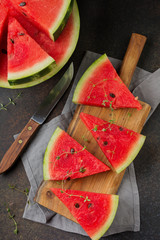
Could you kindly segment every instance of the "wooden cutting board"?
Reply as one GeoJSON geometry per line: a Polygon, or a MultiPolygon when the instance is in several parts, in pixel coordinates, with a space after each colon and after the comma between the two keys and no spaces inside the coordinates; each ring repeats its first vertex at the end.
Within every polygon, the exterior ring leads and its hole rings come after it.
{"type": "MultiPolygon", "coordinates": [[[[87,147],[87,150],[109,166],[111,166],[95,140],[80,119],[79,114],[83,112],[99,117],[105,120],[116,119],[115,123],[140,133],[142,129],[150,110],[150,107],[147,103],[141,102],[142,106],[142,110],[132,109],[119,109],[112,112],[109,108],[86,106],[82,105],[78,106],[71,122],[68,129],[68,133],[76,140],[82,145],[87,147]]],[[[95,192],[99,193],[116,194],[124,175],[125,170],[119,174],[112,171],[109,171],[91,176],[86,177],[79,179],[71,180],[64,182],[64,188],[78,190],[95,192]]],[[[121,78],[128,87],[132,77],[146,40],[146,37],[138,34],[132,34],[132,36],[125,56],[122,65],[120,73],[121,78]]],[[[61,181],[43,181],[39,188],[37,193],[35,197],[35,201],[40,204],[76,222],[77,222],[71,214],[67,208],[50,190],[51,187],[57,188],[61,188],[61,181]]]]}

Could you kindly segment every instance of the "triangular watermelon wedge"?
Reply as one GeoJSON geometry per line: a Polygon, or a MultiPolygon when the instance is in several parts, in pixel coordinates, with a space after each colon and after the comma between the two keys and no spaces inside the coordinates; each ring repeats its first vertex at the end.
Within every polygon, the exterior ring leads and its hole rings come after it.
{"type": "Polygon", "coordinates": [[[111,169],[103,163],[86,150],[85,147],[82,146],[71,137],[64,131],[58,127],[57,127],[50,140],[47,147],[44,157],[43,168],[43,172],[44,180],[60,180],[80,178],[109,170],[111,169]]]}
{"type": "Polygon", "coordinates": [[[94,116],[84,113],[80,113],[80,117],[94,137],[102,150],[113,167],[116,172],[119,173],[123,170],[134,160],[144,143],[146,137],[140,134],[128,129],[109,122],[103,120],[94,116]]]}
{"type": "Polygon", "coordinates": [[[9,19],[8,32],[8,81],[10,85],[24,84],[25,83],[29,82],[43,79],[44,80],[49,78],[53,75],[55,64],[55,60],[46,53],[28,34],[15,18],[10,17],[9,19]]]}
{"type": "Polygon", "coordinates": [[[42,31],[46,33],[51,39],[56,40],[59,36],[63,30],[65,26],[72,11],[74,0],[28,0],[24,1],[16,0],[10,0],[15,8],[25,17],[42,31]]]}
{"type": "Polygon", "coordinates": [[[73,190],[68,190],[61,189],[51,188],[51,190],[64,204],[82,227],[90,237],[93,240],[98,240],[108,229],[112,223],[114,219],[117,210],[119,198],[119,196],[115,195],[104,194],[98,193],[89,192],[73,190]]]}
{"type": "Polygon", "coordinates": [[[75,90],[73,98],[73,102],[77,104],[91,105],[96,106],[105,107],[109,107],[114,109],[121,108],[134,108],[141,109],[142,107],[138,101],[132,94],[122,81],[106,55],[105,53],[89,67],[85,72],[79,81],[75,90]]]}

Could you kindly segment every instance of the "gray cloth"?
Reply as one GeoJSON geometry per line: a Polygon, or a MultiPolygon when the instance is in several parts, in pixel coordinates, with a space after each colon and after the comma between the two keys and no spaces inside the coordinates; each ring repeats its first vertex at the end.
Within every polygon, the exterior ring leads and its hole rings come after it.
{"type": "MultiPolygon", "coordinates": [[[[29,196],[31,203],[30,205],[26,204],[25,210],[23,216],[24,218],[51,226],[65,231],[72,232],[84,235],[87,235],[80,225],[69,220],[64,217],[49,210],[33,202],[33,199],[40,184],[43,179],[42,167],[44,154],[46,147],[50,138],[57,126],[61,127],[62,129],[66,130],[73,116],[76,106],[72,102],[73,93],[76,85],[83,73],[93,61],[101,55],[87,51],[82,62],[75,78],[73,86],[67,101],[61,115],[55,118],[42,126],[25,152],[22,157],[22,160],[26,173],[31,185],[29,196]]],[[[126,170],[124,177],[119,189],[118,194],[120,198],[118,209],[115,219],[105,236],[126,231],[140,231],[140,216],[139,197],[135,174],[133,162],[126,170]]],[[[151,115],[159,103],[160,101],[160,70],[158,70],[152,74],[137,67],[129,90],[135,90],[132,92],[142,100],[148,102],[152,107],[151,115]],[[152,95],[154,90],[154,98],[152,95]]],[[[117,70],[120,67],[121,61],[116,59],[110,58],[112,63],[117,70]]]]}

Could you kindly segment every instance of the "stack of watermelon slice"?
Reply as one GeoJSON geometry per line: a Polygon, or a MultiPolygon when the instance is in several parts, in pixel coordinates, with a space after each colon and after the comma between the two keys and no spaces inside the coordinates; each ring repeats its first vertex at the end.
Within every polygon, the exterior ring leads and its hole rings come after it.
{"type": "Polygon", "coordinates": [[[1,43],[0,60],[0,87],[11,88],[24,88],[36,85],[50,78],[60,70],[68,60],[72,54],[76,46],[78,40],[80,24],[78,8],[75,0],[36,0],[38,1],[30,0],[23,1],[15,0],[0,0],[0,39],[1,43]]]}
{"type": "MultiPolygon", "coordinates": [[[[112,166],[112,170],[103,163],[92,155],[82,146],[61,129],[57,128],[49,142],[45,153],[43,166],[44,180],[63,180],[68,180],[76,178],[80,178],[94,174],[96,174],[110,170],[119,173],[121,172],[133,161],[143,145],[146,137],[142,135],[124,127],[114,124],[113,119],[108,122],[86,113],[81,112],[80,117],[97,142],[99,146],[112,166]]],[[[140,102],[134,97],[124,84],[113,67],[105,53],[88,68],[81,78],[75,90],[73,98],[73,102],[86,105],[104,107],[110,107],[112,111],[118,108],[137,108],[138,110],[142,109],[140,102]]],[[[89,192],[65,189],[62,183],[62,188],[51,188],[51,191],[65,204],[77,221],[84,229],[93,240],[97,240],[105,233],[112,223],[115,216],[118,205],[118,196],[115,195],[89,192]]]]}

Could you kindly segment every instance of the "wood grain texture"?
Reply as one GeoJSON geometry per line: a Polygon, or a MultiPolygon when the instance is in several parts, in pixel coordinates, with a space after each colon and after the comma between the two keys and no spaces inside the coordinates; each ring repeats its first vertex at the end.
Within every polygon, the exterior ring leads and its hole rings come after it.
{"type": "Polygon", "coordinates": [[[123,81],[128,88],[130,84],[130,82],[131,80],[135,70],[136,66],[138,62],[143,49],[146,41],[148,39],[144,36],[139,34],[133,33],[132,34],[127,50],[124,58],[122,64],[120,71],[120,76],[123,81]]]}
{"type": "MultiPolygon", "coordinates": [[[[98,145],[96,141],[86,127],[79,117],[80,113],[83,112],[99,117],[105,120],[115,119],[115,123],[122,126],[140,133],[142,129],[150,110],[150,106],[146,103],[140,102],[142,106],[142,110],[132,109],[118,109],[113,111],[112,112],[110,108],[86,106],[82,105],[77,106],[74,116],[69,126],[68,131],[69,134],[82,145],[86,145],[88,151],[112,168],[112,167],[98,145]],[[81,136],[84,136],[87,141],[84,141],[84,138],[81,136]]],[[[95,175],[73,180],[66,181],[64,187],[67,189],[71,189],[78,190],[95,192],[99,193],[116,194],[122,180],[125,170],[118,174],[112,170],[106,172],[100,173],[95,175]]],[[[44,206],[66,217],[71,220],[76,221],[69,211],[64,205],[49,189],[53,187],[58,188],[62,186],[55,181],[43,181],[35,197],[35,201],[44,206]]],[[[133,72],[135,68],[135,62],[139,62],[138,61],[140,54],[139,54],[135,61],[129,61],[129,63],[125,65],[122,65],[123,69],[123,79],[126,85],[130,81],[133,74],[128,74],[129,72],[133,72]],[[126,79],[124,78],[126,73],[126,79]]],[[[141,36],[133,34],[131,38],[132,44],[130,47],[130,51],[126,53],[125,60],[127,63],[127,59],[135,58],[134,55],[135,51],[132,51],[132,48],[139,48],[139,44],[143,50],[144,42],[137,44],[140,37],[141,36]]]]}
{"type": "Polygon", "coordinates": [[[18,157],[22,152],[24,149],[26,145],[34,134],[39,126],[40,126],[39,124],[31,119],[29,121],[24,128],[17,138],[13,143],[5,154],[0,163],[0,174],[1,174],[6,171],[11,167],[18,157]]]}

